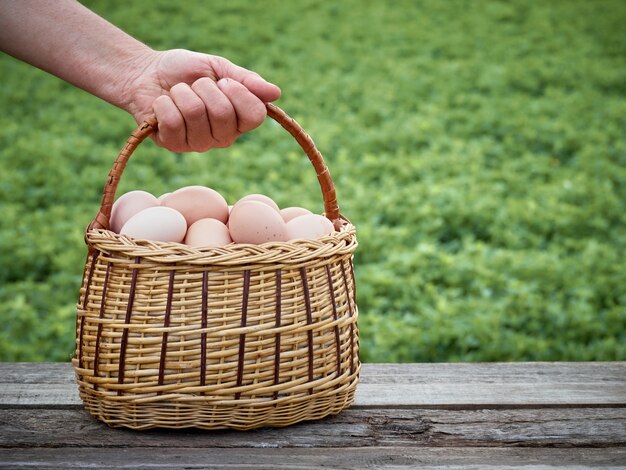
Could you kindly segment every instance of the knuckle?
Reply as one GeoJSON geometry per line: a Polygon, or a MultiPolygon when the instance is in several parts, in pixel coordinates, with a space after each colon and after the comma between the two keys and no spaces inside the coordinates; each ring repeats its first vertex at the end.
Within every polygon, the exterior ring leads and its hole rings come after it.
{"type": "Polygon", "coordinates": [[[178,94],[182,92],[184,93],[188,88],[191,88],[185,83],[181,82],[176,84],[170,88],[170,93],[173,94],[178,94]]]}
{"type": "Polygon", "coordinates": [[[205,88],[205,87],[214,85],[215,82],[209,77],[202,77],[198,79],[191,85],[192,90],[196,91],[201,88],[205,88]]]}
{"type": "Polygon", "coordinates": [[[194,101],[187,103],[183,106],[183,111],[186,116],[193,118],[200,118],[206,114],[206,109],[203,103],[199,99],[198,101],[194,100],[194,101]]]}
{"type": "Polygon", "coordinates": [[[216,103],[211,106],[211,118],[216,121],[222,123],[228,122],[233,119],[234,115],[234,109],[229,105],[221,103],[216,103]]]}

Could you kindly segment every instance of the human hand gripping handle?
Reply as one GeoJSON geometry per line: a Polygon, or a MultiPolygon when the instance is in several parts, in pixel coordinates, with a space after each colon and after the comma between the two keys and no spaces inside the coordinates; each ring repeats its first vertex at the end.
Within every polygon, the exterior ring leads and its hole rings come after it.
{"type": "Polygon", "coordinates": [[[240,67],[221,57],[184,50],[155,51],[126,33],[74,0],[57,0],[50,2],[39,0],[22,0],[18,1],[0,1],[0,50],[53,74],[131,113],[140,124],[149,115],[155,113],[160,124],[155,140],[160,145],[174,151],[204,151],[216,147],[225,147],[233,143],[239,135],[260,125],[266,115],[265,104],[280,98],[280,89],[250,70],[240,67]]]}
{"type": "Polygon", "coordinates": [[[132,114],[139,124],[152,114],[156,115],[159,126],[154,138],[157,144],[175,152],[203,152],[212,148],[229,146],[243,133],[258,127],[266,117],[266,103],[279,99],[281,92],[278,87],[266,81],[256,73],[236,65],[224,58],[185,50],[155,51],[142,58],[144,62],[141,73],[128,82],[122,91],[126,99],[122,106],[132,114]]]}

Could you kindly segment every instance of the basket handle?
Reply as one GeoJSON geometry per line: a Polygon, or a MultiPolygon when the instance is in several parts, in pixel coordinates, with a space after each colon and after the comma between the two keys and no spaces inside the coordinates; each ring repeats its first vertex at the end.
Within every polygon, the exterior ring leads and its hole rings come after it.
{"type": "MultiPolygon", "coordinates": [[[[316,147],[312,139],[293,118],[289,117],[282,109],[270,103],[266,103],[267,115],[277,122],[292,135],[304,151],[314,166],[321,189],[324,203],[325,215],[334,225],[338,230],[342,224],[339,211],[334,184],[331,178],[329,170],[325,163],[322,155],[316,147]]],[[[94,229],[108,229],[112,207],[119,181],[129,159],[140,143],[156,130],[158,125],[156,116],[151,115],[133,132],[117,157],[110,171],[105,185],[100,209],[93,221],[87,226],[87,231],[94,229]]]]}

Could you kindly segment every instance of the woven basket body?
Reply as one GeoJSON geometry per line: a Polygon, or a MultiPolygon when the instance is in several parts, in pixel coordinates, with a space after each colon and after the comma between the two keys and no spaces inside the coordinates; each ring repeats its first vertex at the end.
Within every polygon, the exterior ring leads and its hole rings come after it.
{"type": "Polygon", "coordinates": [[[354,227],[342,217],[334,219],[338,232],[318,240],[199,249],[175,243],[162,243],[128,239],[92,223],[85,236],[89,250],[78,303],[76,352],[73,361],[81,397],[89,413],[110,425],[144,429],[156,427],[179,428],[188,427],[249,429],[261,426],[281,426],[338,413],[352,403],[359,375],[357,312],[352,256],[357,245],[354,227]]]}

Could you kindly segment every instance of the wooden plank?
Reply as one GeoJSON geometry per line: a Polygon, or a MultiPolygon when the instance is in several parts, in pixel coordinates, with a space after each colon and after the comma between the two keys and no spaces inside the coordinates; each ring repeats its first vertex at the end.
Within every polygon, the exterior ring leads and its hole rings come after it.
{"type": "Polygon", "coordinates": [[[0,362],[0,383],[29,384],[58,384],[63,383],[70,384],[74,384],[76,380],[70,363],[4,363],[0,362]]]}
{"type": "Polygon", "coordinates": [[[25,407],[36,408],[73,408],[82,407],[82,403],[79,396],[77,384],[70,383],[48,384],[46,383],[38,385],[32,384],[12,384],[0,383],[0,408],[21,408],[25,407]]]}
{"type": "Polygon", "coordinates": [[[596,408],[576,409],[561,409],[466,410],[408,409],[349,409],[336,416],[317,421],[302,423],[286,428],[265,428],[248,432],[185,430],[158,430],[137,432],[123,429],[110,429],[81,410],[0,410],[0,447],[190,447],[202,447],[209,440],[212,446],[223,448],[236,447],[312,447],[429,446],[536,446],[597,447],[626,446],[626,408],[596,408]]]}
{"type": "MultiPolygon", "coordinates": [[[[616,385],[560,383],[532,385],[526,384],[465,384],[461,383],[413,385],[388,385],[363,383],[358,386],[354,406],[359,407],[394,407],[477,408],[549,407],[560,406],[564,407],[597,406],[626,406],[626,385],[616,385]]],[[[65,408],[82,406],[76,384],[43,384],[36,387],[24,384],[0,384],[0,408],[35,407],[65,408]]]]}
{"type": "Polygon", "coordinates": [[[614,385],[579,383],[552,383],[528,384],[492,383],[488,384],[455,382],[457,383],[417,384],[396,384],[392,385],[374,384],[362,384],[358,390],[355,402],[356,406],[379,407],[399,406],[404,407],[459,407],[472,408],[566,406],[603,406],[607,405],[620,406],[626,405],[626,385],[614,385]]]}
{"type": "Polygon", "coordinates": [[[570,382],[591,383],[624,383],[626,371],[626,361],[617,362],[536,362],[504,363],[421,363],[399,364],[371,363],[363,364],[362,382],[366,383],[399,384],[424,383],[451,383],[460,379],[464,383],[551,383],[564,379],[570,382]]]}
{"type": "MultiPolygon", "coordinates": [[[[553,383],[565,379],[570,382],[581,383],[597,382],[624,384],[626,372],[626,361],[620,362],[549,362],[503,363],[426,363],[396,364],[366,363],[362,365],[361,383],[373,384],[453,383],[459,381],[466,383],[553,383]]],[[[50,383],[74,383],[75,379],[70,363],[0,363],[0,383],[35,383],[39,384],[50,383]]]]}
{"type": "MultiPolygon", "coordinates": [[[[414,407],[528,407],[553,406],[626,406],[626,362],[613,363],[573,363],[449,364],[363,365],[362,383],[358,386],[355,407],[386,407],[391,406],[414,407]]],[[[69,364],[55,365],[51,367],[47,364],[14,365],[0,363],[0,407],[73,407],[81,405],[74,380],[73,372],[69,364]]]]}
{"type": "Polygon", "coordinates": [[[365,364],[355,406],[337,416],[280,429],[267,428],[243,433],[233,431],[163,430],[139,432],[109,428],[89,416],[82,408],[70,364],[0,364],[0,468],[271,468],[318,469],[324,467],[355,468],[520,468],[626,468],[626,362],[616,363],[422,364],[365,364]]]}
{"type": "Polygon", "coordinates": [[[538,363],[461,363],[427,364],[364,364],[361,383],[357,393],[356,406],[418,406],[501,407],[530,406],[626,406],[626,362],[538,363]]]}
{"type": "Polygon", "coordinates": [[[569,469],[591,468],[620,469],[626,464],[626,448],[602,449],[589,448],[573,449],[515,448],[402,448],[375,447],[369,448],[329,448],[322,452],[318,449],[243,449],[191,448],[186,449],[162,447],[157,449],[152,447],[127,449],[94,447],[90,448],[60,448],[0,449],[0,468],[25,469],[67,468],[162,469],[231,469],[236,468],[316,470],[324,468],[359,469],[384,468],[393,470],[410,468],[431,469],[455,468],[460,469],[530,468],[534,470],[546,468],[569,469]]]}

